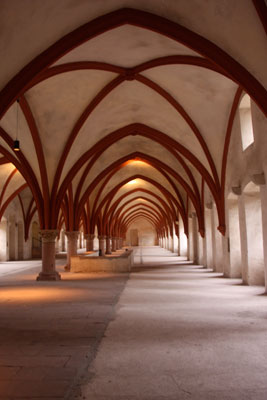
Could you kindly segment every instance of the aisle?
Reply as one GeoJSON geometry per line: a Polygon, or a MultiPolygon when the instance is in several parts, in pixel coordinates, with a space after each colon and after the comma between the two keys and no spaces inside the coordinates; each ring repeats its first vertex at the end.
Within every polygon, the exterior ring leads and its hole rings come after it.
{"type": "Polygon", "coordinates": [[[266,400],[267,386],[266,374],[267,350],[267,297],[261,295],[263,290],[259,287],[247,287],[240,284],[240,280],[223,279],[221,275],[188,263],[165,250],[154,247],[139,249],[136,253],[136,261],[139,265],[133,270],[117,305],[115,320],[110,323],[101,344],[96,358],[89,371],[88,381],[83,387],[81,398],[91,400],[161,399],[176,400],[182,399],[207,400],[241,399],[266,400]]]}

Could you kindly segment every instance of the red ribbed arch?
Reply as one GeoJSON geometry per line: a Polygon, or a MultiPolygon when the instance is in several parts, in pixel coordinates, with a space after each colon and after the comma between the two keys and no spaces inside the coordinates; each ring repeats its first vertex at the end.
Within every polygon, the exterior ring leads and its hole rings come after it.
{"type": "MultiPolygon", "coordinates": [[[[167,203],[161,197],[154,193],[146,189],[142,188],[137,188],[130,191],[129,191],[120,196],[113,204],[107,213],[105,222],[106,222],[109,217],[110,222],[111,220],[110,226],[112,227],[114,224],[114,220],[113,215],[122,200],[136,192],[142,192],[149,195],[153,196],[160,203],[162,207],[161,210],[163,209],[166,216],[171,214],[173,218],[176,218],[176,216],[177,215],[173,214],[173,211],[167,203]]],[[[152,200],[145,197],[143,197],[144,199],[149,201],[154,204],[157,205],[157,203],[152,201],[152,200]]],[[[128,203],[124,203],[121,207],[122,208],[128,203]]],[[[133,200],[132,198],[129,202],[133,200]]]]}
{"type": "MultiPolygon", "coordinates": [[[[151,199],[143,196],[137,196],[125,202],[122,206],[117,209],[117,211],[112,213],[110,217],[111,223],[111,224],[119,218],[122,214],[123,209],[131,203],[140,199],[144,200],[149,203],[151,204],[158,209],[158,213],[163,216],[166,217],[166,213],[162,207],[157,203],[151,199]]],[[[146,203],[138,203],[141,204],[147,205],[146,203]]]]}
{"type": "MultiPolygon", "coordinates": [[[[129,160],[138,158],[146,162],[151,165],[159,171],[169,182],[173,188],[184,210],[185,210],[185,206],[182,198],[179,191],[172,181],[169,176],[164,170],[154,163],[148,160],[145,154],[140,152],[135,152],[123,157],[104,169],[98,176],[94,181],[96,183],[91,186],[95,187],[103,177],[103,176],[107,175],[109,171],[113,171],[107,177],[99,189],[97,197],[98,198],[103,190],[106,184],[111,178],[119,169],[123,167],[123,163],[129,160]]],[[[200,194],[195,180],[191,171],[187,165],[181,157],[172,149],[168,146],[168,151],[170,151],[175,157],[182,166],[188,176],[193,188],[195,195],[200,203],[200,194]]],[[[81,191],[82,187],[87,175],[99,156],[100,156],[105,149],[95,155],[94,157],[88,164],[82,176],[77,189],[75,197],[75,208],[78,207],[79,202],[78,201],[81,191]]],[[[89,197],[89,196],[93,189],[89,189],[91,190],[83,197],[89,197]]],[[[96,202],[94,202],[93,209],[94,210],[96,206],[96,202]]]]}
{"type": "Polygon", "coordinates": [[[135,212],[140,210],[148,212],[152,215],[150,216],[154,216],[155,220],[159,223],[164,219],[163,216],[152,207],[147,204],[146,205],[141,203],[135,205],[133,205],[127,208],[121,215],[117,220],[117,223],[122,225],[125,220],[131,213],[131,212],[135,211],[135,212]]]}
{"type": "Polygon", "coordinates": [[[129,226],[133,221],[134,220],[138,218],[143,218],[147,219],[150,223],[154,224],[156,232],[158,232],[158,229],[159,227],[155,220],[148,214],[143,212],[144,213],[139,212],[137,213],[133,213],[126,222],[125,220],[125,224],[119,227],[119,231],[123,231],[125,230],[124,227],[129,226]]]}
{"type": "MultiPolygon", "coordinates": [[[[96,214],[92,216],[92,222],[91,226],[94,227],[96,220],[100,214],[101,211],[104,206],[105,203],[111,199],[112,199],[122,186],[131,180],[136,179],[141,179],[146,181],[158,188],[169,203],[174,215],[176,214],[173,204],[175,204],[175,205],[181,214],[182,217],[185,225],[183,225],[187,227],[187,219],[184,213],[175,197],[167,190],[163,187],[157,182],[145,176],[141,175],[134,175],[130,177],[129,177],[120,183],[112,190],[105,196],[99,205],[95,213],[96,214]]],[[[198,215],[200,226],[203,221],[202,222],[200,217],[202,216],[197,213],[197,217],[198,215]]]]}
{"type": "MultiPolygon", "coordinates": [[[[116,77],[103,88],[100,91],[88,105],[82,113],[71,132],[66,144],[59,162],[55,177],[52,192],[52,196],[56,193],[58,188],[58,184],[64,167],[65,162],[71,150],[72,145],[77,137],[82,126],[100,102],[123,82],[127,79],[127,74],[116,77]]],[[[137,81],[145,85],[165,99],[177,112],[186,122],[198,141],[203,151],[212,172],[213,178],[217,187],[219,188],[219,180],[216,168],[214,162],[207,145],[196,125],[189,115],[177,100],[172,97],[169,93],[160,86],[151,80],[141,75],[137,74],[134,77],[137,81]]]]}
{"type": "Polygon", "coordinates": [[[121,216],[121,217],[117,222],[119,226],[124,224],[124,223],[133,212],[138,212],[140,211],[148,213],[148,215],[149,215],[154,218],[154,219],[157,223],[159,225],[162,220],[159,215],[158,215],[152,211],[151,210],[152,206],[149,210],[149,207],[141,207],[139,203],[138,208],[137,208],[133,206],[128,208],[124,215],[121,216]]]}
{"type": "MultiPolygon", "coordinates": [[[[127,161],[137,158],[141,161],[143,161],[147,163],[160,172],[167,180],[171,186],[174,190],[180,202],[180,204],[185,212],[185,208],[184,203],[179,191],[170,178],[166,172],[162,169],[165,168],[169,174],[175,177],[175,178],[183,187],[186,191],[185,187],[189,190],[189,185],[185,182],[183,178],[172,169],[165,164],[158,160],[152,157],[140,152],[134,152],[118,160],[112,164],[100,173],[94,180],[88,188],[84,193],[78,207],[83,207],[83,204],[86,198],[88,198],[92,192],[93,188],[98,184],[101,179],[108,174],[108,176],[99,189],[91,212],[94,212],[99,198],[104,189],[106,184],[110,181],[111,177],[120,169],[127,165],[127,161]],[[110,170],[112,172],[109,174],[110,170]]],[[[196,201],[200,198],[192,190],[191,195],[196,197],[196,201]]]]}
{"type": "Polygon", "coordinates": [[[262,85],[240,64],[223,50],[209,40],[186,28],[179,24],[154,14],[139,10],[126,8],[118,10],[97,18],[71,32],[63,37],[38,56],[23,68],[5,87],[0,94],[0,119],[14,101],[22,94],[37,76],[64,55],[76,47],[89,40],[107,31],[123,25],[128,24],[136,26],[153,31],[168,37],[194,50],[212,61],[228,74],[237,82],[245,88],[248,93],[265,113],[267,112],[267,98],[266,91],[262,85]]]}
{"type": "Polygon", "coordinates": [[[127,68],[103,62],[93,61],[77,61],[53,66],[47,69],[37,76],[27,88],[27,90],[45,80],[60,74],[80,70],[99,70],[116,73],[120,75],[124,75],[127,77],[134,76],[149,69],[162,66],[173,65],[192,65],[208,69],[221,74],[230,79],[232,79],[230,75],[226,74],[224,70],[220,68],[209,60],[202,57],[189,55],[171,55],[157,58],[140,64],[134,67],[127,68]]]}
{"type": "MultiPolygon", "coordinates": [[[[120,189],[123,186],[131,180],[136,179],[140,179],[148,182],[157,188],[162,194],[166,199],[174,215],[176,214],[176,212],[174,206],[175,205],[178,210],[182,213],[183,211],[180,206],[176,198],[165,188],[160,184],[154,180],[146,176],[142,175],[138,174],[140,175],[133,175],[122,181],[118,184],[110,191],[107,193],[98,206],[97,210],[96,208],[95,216],[99,214],[102,210],[105,204],[109,202],[109,205],[113,199],[120,189]]],[[[130,193],[128,190],[126,193],[130,193]]]]}
{"type": "MultiPolygon", "coordinates": [[[[89,150],[85,152],[73,166],[64,180],[61,185],[57,199],[53,198],[52,201],[52,208],[54,212],[54,222],[60,207],[60,203],[69,183],[84,164],[94,154],[123,138],[130,135],[138,135],[146,137],[159,143],[168,150],[172,148],[181,153],[200,173],[208,185],[215,200],[218,209],[220,206],[220,193],[208,171],[190,151],[167,135],[155,129],[142,124],[135,123],[119,129],[108,135],[97,143],[89,150]]],[[[224,225],[224,220],[219,223],[224,225]]]]}
{"type": "MultiPolygon", "coordinates": [[[[155,168],[157,167],[164,169],[176,179],[181,185],[188,194],[198,214],[200,219],[202,215],[201,209],[201,205],[198,200],[191,188],[183,179],[183,178],[169,167],[160,161],[144,154],[139,152],[141,160],[150,162],[155,168]]],[[[76,221],[79,221],[79,216],[84,206],[86,200],[90,195],[93,186],[97,184],[101,178],[100,175],[104,173],[102,172],[92,183],[84,193],[79,204],[77,211],[76,221]]],[[[185,211],[183,206],[181,210],[181,205],[179,205],[179,210],[181,213],[185,211]]],[[[120,162],[120,160],[114,165],[116,167],[120,162]]],[[[127,155],[128,159],[133,159],[131,154],[129,158],[127,155]]],[[[123,163],[125,159],[124,157],[123,163]]]]}

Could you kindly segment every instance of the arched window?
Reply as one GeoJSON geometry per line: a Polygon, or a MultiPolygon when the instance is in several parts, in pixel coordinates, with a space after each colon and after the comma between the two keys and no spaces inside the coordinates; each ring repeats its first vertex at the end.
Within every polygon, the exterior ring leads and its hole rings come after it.
{"type": "Polygon", "coordinates": [[[252,123],[251,108],[251,100],[248,94],[245,94],[242,99],[239,106],[239,112],[241,129],[242,145],[243,151],[251,144],[254,142],[253,127],[252,123]]]}

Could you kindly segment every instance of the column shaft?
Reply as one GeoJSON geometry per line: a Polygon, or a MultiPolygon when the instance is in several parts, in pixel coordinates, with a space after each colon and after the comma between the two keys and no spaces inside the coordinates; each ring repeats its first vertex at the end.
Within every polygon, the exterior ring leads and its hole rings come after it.
{"type": "Polygon", "coordinates": [[[39,274],[37,278],[38,281],[49,281],[60,280],[61,278],[59,274],[55,268],[55,240],[59,231],[53,230],[41,230],[42,244],[42,270],[39,274]]]}
{"type": "Polygon", "coordinates": [[[106,254],[112,254],[111,249],[111,239],[108,235],[106,238],[106,254]]]}
{"type": "Polygon", "coordinates": [[[65,232],[68,240],[67,257],[67,263],[65,267],[65,270],[70,271],[71,267],[71,258],[72,256],[77,255],[77,242],[79,235],[79,231],[68,231],[70,232],[65,232]]]}

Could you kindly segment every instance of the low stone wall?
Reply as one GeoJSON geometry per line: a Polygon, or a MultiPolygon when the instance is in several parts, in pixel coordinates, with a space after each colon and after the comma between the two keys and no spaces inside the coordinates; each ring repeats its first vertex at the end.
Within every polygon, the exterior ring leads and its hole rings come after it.
{"type": "Polygon", "coordinates": [[[96,257],[91,255],[79,255],[71,257],[71,272],[77,273],[80,272],[84,273],[91,272],[130,272],[131,268],[133,264],[133,250],[128,250],[119,255],[101,256],[96,257]]]}

